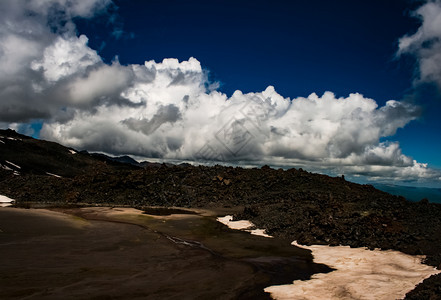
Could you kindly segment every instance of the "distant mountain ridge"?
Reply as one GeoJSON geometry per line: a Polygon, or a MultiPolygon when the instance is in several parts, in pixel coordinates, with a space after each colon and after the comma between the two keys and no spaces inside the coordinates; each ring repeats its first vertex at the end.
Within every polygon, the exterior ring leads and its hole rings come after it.
{"type": "Polygon", "coordinates": [[[388,184],[380,184],[374,183],[374,187],[385,192],[389,193],[393,195],[397,195],[402,196],[411,201],[420,201],[425,198],[432,202],[441,204],[441,188],[434,188],[418,187],[404,186],[388,184]]]}

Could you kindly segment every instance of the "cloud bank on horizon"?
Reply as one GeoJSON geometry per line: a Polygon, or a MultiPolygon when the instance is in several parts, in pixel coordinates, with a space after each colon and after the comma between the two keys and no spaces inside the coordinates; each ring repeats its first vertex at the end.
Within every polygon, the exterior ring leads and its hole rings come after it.
{"type": "MultiPolygon", "coordinates": [[[[40,136],[79,149],[103,152],[116,155],[127,154],[140,157],[180,160],[233,162],[244,164],[268,164],[286,166],[304,166],[314,169],[375,179],[413,181],[441,181],[441,173],[403,154],[398,143],[384,140],[420,115],[420,108],[409,103],[391,100],[380,108],[374,100],[355,93],[345,98],[338,98],[330,91],[321,96],[313,94],[307,97],[287,98],[277,93],[271,85],[265,91],[245,94],[238,90],[230,97],[219,91],[216,83],[210,82],[199,61],[193,58],[181,62],[172,58],[157,62],[150,60],[143,64],[121,65],[116,58],[111,64],[105,64],[96,51],[88,46],[88,38],[84,35],[78,35],[73,20],[77,18],[92,18],[98,14],[110,14],[108,7],[114,4],[109,0],[54,0],[42,1],[6,0],[0,2],[0,123],[3,127],[24,128],[33,120],[44,120],[40,136]]],[[[398,54],[410,53],[418,58],[420,80],[435,82],[441,86],[441,25],[441,1],[430,1],[416,12],[422,19],[421,28],[415,34],[400,38],[398,54]]]]}

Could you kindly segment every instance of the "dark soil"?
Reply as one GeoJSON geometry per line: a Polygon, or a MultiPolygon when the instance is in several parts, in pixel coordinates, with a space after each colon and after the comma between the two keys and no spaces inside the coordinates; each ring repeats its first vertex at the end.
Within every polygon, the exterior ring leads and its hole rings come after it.
{"type": "MultiPolygon", "coordinates": [[[[2,230],[0,237],[0,256],[2,260],[0,267],[0,299],[196,299],[271,299],[263,288],[275,284],[285,284],[297,279],[309,279],[312,274],[319,272],[330,272],[329,268],[323,265],[313,263],[310,253],[304,249],[285,246],[285,251],[276,253],[278,260],[269,262],[253,262],[259,254],[269,255],[264,246],[270,244],[269,240],[261,237],[261,251],[251,251],[243,252],[243,241],[249,238],[250,234],[220,228],[218,233],[223,235],[224,241],[231,241],[230,252],[241,254],[238,258],[225,255],[223,251],[213,254],[214,250],[223,250],[217,245],[211,252],[201,247],[194,247],[177,242],[167,235],[150,228],[148,220],[144,225],[112,219],[103,220],[76,218],[61,214],[54,216],[40,210],[11,209],[3,208],[0,212],[0,226],[2,230]]],[[[184,227],[189,220],[184,219],[179,221],[184,227]]],[[[176,234],[175,230],[169,229],[166,234],[176,234]]],[[[76,214],[74,209],[68,209],[66,213],[76,214]]],[[[192,220],[192,224],[197,223],[198,219],[192,220]]],[[[93,216],[99,217],[99,213],[93,216]]]]}
{"type": "Polygon", "coordinates": [[[420,284],[412,291],[407,294],[405,299],[412,300],[428,299],[433,300],[441,299],[441,274],[438,274],[426,279],[420,284]]]}

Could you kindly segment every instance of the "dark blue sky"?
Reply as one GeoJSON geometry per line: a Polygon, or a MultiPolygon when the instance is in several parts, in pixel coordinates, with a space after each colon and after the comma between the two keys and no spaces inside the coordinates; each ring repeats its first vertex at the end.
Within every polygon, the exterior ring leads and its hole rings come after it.
{"type": "Polygon", "coordinates": [[[209,72],[212,79],[221,83],[220,90],[230,95],[237,89],[247,92],[262,91],[269,85],[275,86],[277,92],[286,97],[306,96],[314,92],[320,95],[329,90],[341,97],[357,92],[374,99],[380,105],[391,99],[399,100],[410,99],[423,107],[424,113],[420,120],[409,124],[390,140],[399,140],[405,154],[411,156],[421,162],[429,162],[429,166],[441,168],[441,160],[438,154],[441,150],[438,131],[441,127],[441,122],[438,117],[441,100],[436,90],[415,91],[412,84],[414,78],[415,60],[411,57],[395,58],[399,37],[416,32],[420,22],[409,14],[422,2],[401,0],[356,1],[352,0],[326,1],[115,1],[118,17],[110,22],[108,16],[86,21],[78,20],[78,31],[89,36],[89,43],[107,62],[118,56],[121,64],[138,63],[153,59],[160,62],[164,58],[177,58],[182,61],[195,56],[209,72]],[[121,28],[124,32],[118,39],[113,36],[110,29],[121,28]]]}

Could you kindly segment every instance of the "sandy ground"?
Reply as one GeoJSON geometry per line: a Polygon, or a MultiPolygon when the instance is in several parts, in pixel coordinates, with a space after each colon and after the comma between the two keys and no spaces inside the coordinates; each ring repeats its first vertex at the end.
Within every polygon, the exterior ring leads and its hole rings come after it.
{"type": "MultiPolygon", "coordinates": [[[[325,264],[335,269],[334,272],[314,274],[311,279],[306,281],[296,280],[292,284],[271,286],[265,289],[274,299],[298,299],[302,300],[343,299],[366,299],[378,300],[401,299],[419,283],[430,276],[441,272],[432,267],[420,263],[425,256],[412,256],[396,251],[385,251],[375,250],[371,251],[365,248],[351,248],[347,246],[341,246],[333,247],[320,245],[302,246],[293,241],[292,245],[311,250],[314,257],[314,262],[325,264]]],[[[217,219],[231,228],[245,230],[255,226],[247,220],[232,221],[231,215],[217,219]]]]}
{"type": "Polygon", "coordinates": [[[327,267],[312,263],[309,250],[301,249],[275,239],[268,239],[229,229],[211,217],[196,215],[149,216],[130,208],[88,208],[53,211],[44,209],[0,208],[0,299],[209,299],[269,299],[269,295],[262,290],[272,284],[291,282],[295,279],[308,279],[313,272],[330,271],[327,267]]]}

